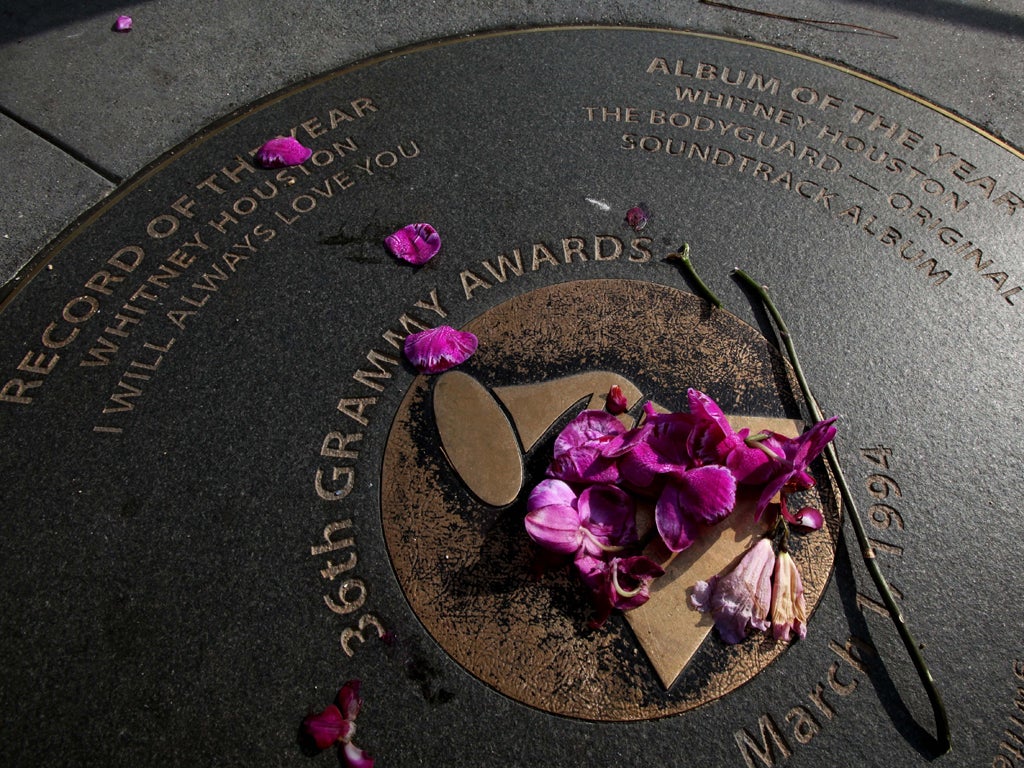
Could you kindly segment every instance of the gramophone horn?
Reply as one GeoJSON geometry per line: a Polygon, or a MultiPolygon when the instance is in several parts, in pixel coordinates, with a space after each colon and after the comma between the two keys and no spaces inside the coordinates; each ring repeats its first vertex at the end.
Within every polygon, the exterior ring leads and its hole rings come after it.
{"type": "MultiPolygon", "coordinates": [[[[591,397],[586,408],[604,408],[608,391],[614,383],[621,388],[630,409],[643,395],[631,382],[616,374],[604,371],[590,372],[544,382],[496,388],[493,394],[474,378],[460,371],[448,371],[437,379],[433,394],[434,411],[444,453],[453,467],[472,492],[486,504],[497,507],[512,504],[523,485],[523,453],[529,451],[552,425],[567,411],[586,397],[591,397]]],[[[632,426],[632,419],[624,414],[621,418],[627,426],[632,426]]]]}
{"type": "MultiPolygon", "coordinates": [[[[627,379],[608,371],[594,371],[538,383],[495,388],[494,393],[506,407],[515,424],[524,452],[528,452],[551,426],[565,413],[583,398],[590,396],[586,409],[605,409],[608,392],[612,385],[619,385],[626,399],[628,408],[632,408],[642,397],[640,390],[627,379]]],[[[628,428],[633,426],[633,418],[624,415],[619,417],[628,428]]]]}

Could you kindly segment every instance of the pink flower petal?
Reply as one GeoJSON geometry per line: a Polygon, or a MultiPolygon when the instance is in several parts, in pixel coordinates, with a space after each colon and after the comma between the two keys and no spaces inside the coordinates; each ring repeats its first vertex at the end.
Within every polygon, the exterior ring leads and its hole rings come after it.
{"type": "Polygon", "coordinates": [[[360,695],[361,680],[349,680],[342,686],[337,695],[337,703],[345,719],[350,720],[354,720],[360,711],[362,704],[362,699],[360,695]]]}
{"type": "Polygon", "coordinates": [[[539,483],[530,494],[527,504],[528,510],[538,509],[549,506],[562,506],[575,508],[577,503],[577,495],[568,484],[558,479],[545,479],[539,483]]]}
{"type": "Polygon", "coordinates": [[[619,385],[612,385],[608,393],[606,400],[606,410],[613,415],[618,415],[624,413],[628,408],[628,401],[619,385]]]}
{"type": "Polygon", "coordinates": [[[534,488],[527,501],[528,512],[524,520],[526,529],[531,538],[544,548],[564,554],[572,554],[577,552],[582,542],[583,534],[576,495],[568,485],[559,480],[548,479],[543,481],[534,488]]]}
{"type": "Polygon", "coordinates": [[[441,241],[439,234],[429,223],[416,223],[407,225],[388,236],[385,240],[386,245],[393,255],[415,265],[422,265],[431,259],[440,251],[441,241]]]}
{"type": "Polygon", "coordinates": [[[674,480],[673,484],[679,487],[679,502],[687,514],[696,521],[709,524],[714,524],[730,514],[735,504],[736,492],[736,481],[732,474],[724,467],[710,465],[689,470],[674,480]]]}
{"type": "Polygon", "coordinates": [[[114,24],[114,30],[120,32],[127,32],[131,30],[133,25],[133,21],[131,17],[126,15],[119,15],[114,24]]]}
{"type": "Polygon", "coordinates": [[[671,484],[665,486],[657,502],[655,509],[655,521],[657,530],[665,545],[673,552],[683,551],[693,544],[699,536],[699,527],[693,518],[683,512],[682,504],[680,503],[678,486],[671,484]]]}
{"type": "Polygon", "coordinates": [[[613,439],[627,431],[619,420],[606,411],[586,410],[566,425],[555,441],[552,462],[548,469],[547,475],[569,482],[610,483],[618,482],[619,476],[616,458],[606,455],[606,449],[614,443],[613,439]]]}
{"type": "Polygon", "coordinates": [[[344,745],[342,752],[347,768],[373,768],[374,764],[374,758],[357,746],[349,742],[344,745]]]}
{"type": "Polygon", "coordinates": [[[581,522],[587,533],[583,542],[583,552],[589,555],[601,557],[606,547],[619,547],[634,543],[638,538],[635,520],[635,505],[632,497],[618,487],[610,485],[592,485],[583,490],[579,497],[578,504],[581,522]]]}
{"type": "Polygon", "coordinates": [[[806,638],[807,612],[802,581],[798,568],[790,555],[786,552],[781,552],[775,563],[771,610],[772,631],[776,640],[788,641],[795,637],[806,638]]]}
{"type": "Polygon", "coordinates": [[[783,504],[782,509],[783,515],[788,522],[801,531],[804,532],[820,530],[823,526],[824,522],[823,514],[819,509],[812,507],[805,507],[801,509],[795,514],[790,513],[787,506],[783,504]]]}
{"type": "Polygon", "coordinates": [[[268,141],[260,147],[256,154],[257,161],[264,168],[275,168],[299,165],[306,161],[312,155],[312,150],[304,146],[292,137],[278,137],[268,141]]]}
{"type": "Polygon", "coordinates": [[[743,556],[735,569],[726,576],[713,578],[707,582],[698,582],[691,597],[691,605],[703,612],[711,612],[720,635],[726,643],[735,644],[743,641],[752,629],[765,630],[769,627],[768,616],[772,599],[771,576],[776,563],[773,546],[768,539],[762,539],[743,556]]]}
{"type": "Polygon", "coordinates": [[[338,707],[331,703],[321,713],[308,715],[303,721],[302,725],[303,731],[313,739],[318,749],[325,750],[349,732],[350,723],[344,719],[338,707]]]}
{"type": "Polygon", "coordinates": [[[433,374],[443,372],[460,364],[469,358],[478,348],[478,339],[473,333],[458,331],[448,326],[439,327],[412,334],[406,337],[404,344],[404,354],[420,373],[433,374]]]}
{"type": "Polygon", "coordinates": [[[642,206],[635,206],[628,211],[626,215],[626,222],[634,231],[638,232],[644,229],[647,225],[649,221],[649,216],[642,206]]]}

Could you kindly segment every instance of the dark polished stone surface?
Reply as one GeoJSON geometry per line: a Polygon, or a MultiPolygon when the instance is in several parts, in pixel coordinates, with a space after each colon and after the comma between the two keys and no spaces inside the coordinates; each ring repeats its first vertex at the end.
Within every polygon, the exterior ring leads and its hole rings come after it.
{"type": "MultiPolygon", "coordinates": [[[[853,548],[840,539],[833,579],[812,619],[810,634],[740,689],[690,713],[633,724],[600,724],[548,715],[506,699],[453,663],[423,630],[395,579],[380,525],[380,461],[396,409],[415,377],[391,343],[406,317],[461,326],[510,298],[556,282],[621,277],[689,288],[665,256],[688,240],[699,268],[730,311],[756,327],[768,328],[728,273],[737,264],[770,285],[786,316],[822,405],[842,417],[838,448],[880,544],[879,555],[940,682],[954,723],[955,753],[937,763],[986,766],[1006,751],[1024,654],[1019,637],[1019,514],[1022,273],[1017,241],[1024,185],[1020,154],[991,135],[911,95],[822,61],[734,39],[649,30],[565,29],[490,36],[416,48],[316,79],[214,126],[125,185],[42,258],[0,315],[1,473],[5,480],[3,650],[4,759],[10,764],[305,764],[295,731],[305,712],[326,705],[343,679],[360,677],[367,700],[357,739],[387,765],[577,765],[583,762],[738,765],[767,737],[776,763],[931,765],[929,709],[890,624],[869,609],[874,595],[853,548]],[[445,239],[441,257],[421,270],[397,263],[380,246],[384,234],[409,221],[430,221],[445,239]],[[251,148],[293,128],[316,153],[302,169],[264,172],[245,161],[251,148]],[[329,552],[324,527],[345,520],[354,543],[329,552]],[[626,209],[646,204],[652,222],[639,234],[624,225],[626,209]],[[335,433],[354,435],[346,456],[330,456],[335,433]],[[358,553],[351,571],[331,574],[347,550],[358,553]],[[363,621],[365,643],[343,634],[363,621]],[[871,645],[877,654],[847,651],[850,642],[871,645]],[[367,614],[390,632],[380,643],[367,614]]],[[[657,348],[634,353],[638,372],[657,348]]]]}
{"type": "Polygon", "coordinates": [[[488,7],[469,0],[442,3],[417,0],[396,5],[373,2],[337,4],[300,0],[285,4],[171,0],[113,3],[104,0],[59,4],[30,0],[9,0],[0,11],[0,112],[40,136],[49,145],[25,149],[21,143],[0,145],[3,161],[28,222],[0,209],[0,277],[7,282],[40,248],[96,199],[51,174],[52,154],[64,154],[113,185],[138,173],[145,165],[224,115],[302,79],[397,48],[430,40],[491,30],[555,24],[639,25],[720,33],[786,47],[848,65],[905,88],[970,119],[1021,146],[1022,97],[1013,74],[1013,63],[1021,59],[1024,21],[1017,0],[846,0],[824,7],[812,0],[777,0],[771,4],[641,1],[626,4],[605,0],[586,4],[562,1],[540,5],[521,0],[488,7]],[[132,15],[136,25],[128,35],[111,31],[115,17],[123,12],[132,15]]]}

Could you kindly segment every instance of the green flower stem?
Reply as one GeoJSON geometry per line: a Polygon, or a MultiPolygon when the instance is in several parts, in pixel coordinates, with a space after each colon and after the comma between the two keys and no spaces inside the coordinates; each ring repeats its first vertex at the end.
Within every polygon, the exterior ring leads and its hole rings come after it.
{"type": "MultiPolygon", "coordinates": [[[[912,660],[930,701],[936,723],[938,747],[943,755],[951,750],[951,734],[947,715],[943,701],[921,651],[906,622],[879,567],[848,484],[843,473],[834,446],[830,443],[826,446],[825,453],[837,483],[843,503],[849,511],[848,517],[852,525],[866,566],[906,649],[912,660]]],[[[796,353],[788,328],[764,286],[758,283],[741,269],[736,268],[733,274],[756,293],[768,311],[778,329],[804,398],[815,421],[821,421],[824,417],[810,389],[796,353]]]]}
{"type": "Polygon", "coordinates": [[[703,281],[697,273],[694,268],[690,258],[690,247],[688,243],[684,243],[680,252],[671,254],[665,258],[669,260],[677,260],[681,263],[681,268],[697,287],[697,292],[710,303],[717,308],[721,308],[722,304],[720,300],[703,281]]]}

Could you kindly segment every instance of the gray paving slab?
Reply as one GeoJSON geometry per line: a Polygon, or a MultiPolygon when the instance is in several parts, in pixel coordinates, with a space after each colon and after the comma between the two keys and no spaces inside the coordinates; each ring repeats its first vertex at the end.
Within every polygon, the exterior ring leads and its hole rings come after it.
{"type": "Polygon", "coordinates": [[[13,162],[5,161],[5,192],[0,198],[0,284],[11,280],[29,257],[48,243],[73,219],[112,190],[114,185],[38,135],[0,114],[0,143],[6,156],[23,160],[13,162]]]}
{"type": "Polygon", "coordinates": [[[906,87],[949,108],[1012,134],[1018,128],[998,123],[1016,112],[1021,97],[1004,81],[1008,65],[1017,59],[1024,31],[1017,2],[983,2],[885,3],[851,0],[822,8],[820,3],[792,0],[758,8],[794,18],[835,20],[827,25],[804,24],[697,3],[634,3],[625,9],[617,3],[594,3],[583,12],[575,4],[557,3],[541,11],[526,3],[488,9],[469,2],[442,4],[416,1],[396,10],[375,5],[327,5],[311,0],[287,4],[219,5],[186,0],[171,0],[128,7],[136,20],[133,32],[119,35],[109,29],[116,12],[107,8],[44,28],[45,20],[13,17],[13,31],[24,25],[27,31],[0,49],[0,66],[8,75],[0,86],[0,104],[47,130],[122,178],[226,112],[294,81],[382,51],[434,38],[513,26],[586,23],[638,24],[724,32],[793,48],[843,62],[906,87]]]}
{"type": "MultiPolygon", "coordinates": [[[[636,24],[724,33],[787,47],[841,62],[899,85],[979,123],[1017,145],[1024,145],[1024,129],[1017,124],[1023,101],[1011,72],[1022,51],[1024,24],[1016,0],[908,2],[847,0],[826,6],[810,0],[790,0],[746,5],[759,13],[697,2],[589,3],[586,8],[564,1],[539,7],[527,1],[495,7],[469,2],[439,3],[425,0],[393,6],[385,3],[328,4],[307,0],[285,4],[164,0],[142,3],[87,2],[66,6],[18,0],[0,10],[0,108],[34,126],[112,180],[123,179],[220,116],[305,77],[385,51],[425,40],[491,29],[552,24],[636,24]],[[122,11],[133,15],[136,27],[126,35],[111,31],[112,22],[122,11]]],[[[35,168],[41,163],[24,145],[0,148],[5,167],[35,168]]],[[[37,210],[74,210],[76,201],[53,202],[59,190],[35,196],[37,210]]],[[[15,249],[24,261],[31,257],[39,242],[18,240],[15,249]]],[[[53,215],[52,233],[74,215],[53,215]]]]}

